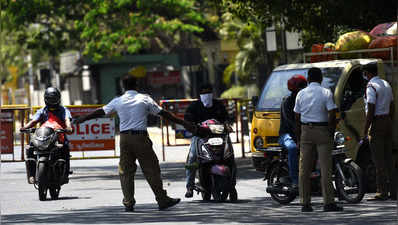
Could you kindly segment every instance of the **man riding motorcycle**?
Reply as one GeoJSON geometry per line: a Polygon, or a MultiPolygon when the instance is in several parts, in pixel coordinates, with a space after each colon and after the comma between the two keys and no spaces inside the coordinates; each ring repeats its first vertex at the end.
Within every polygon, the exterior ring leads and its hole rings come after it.
{"type": "MultiPolygon", "coordinates": [[[[228,114],[224,105],[220,100],[213,99],[212,88],[211,84],[205,84],[200,87],[199,91],[200,95],[200,100],[191,103],[185,112],[184,119],[195,124],[198,124],[202,122],[210,119],[214,119],[222,123],[228,122],[228,114]]],[[[185,195],[186,198],[190,198],[193,197],[193,190],[196,172],[195,164],[197,161],[197,142],[199,138],[198,136],[192,136],[191,143],[187,159],[186,174],[186,185],[187,191],[185,195]]],[[[235,188],[236,180],[236,176],[233,176],[233,185],[235,188]]],[[[236,168],[235,162],[232,166],[236,168]]]]}
{"type": "Polygon", "coordinates": [[[288,157],[289,175],[292,181],[292,187],[298,192],[298,168],[299,170],[298,161],[298,153],[297,138],[295,134],[295,129],[296,125],[295,120],[295,114],[293,110],[295,105],[295,100],[298,92],[307,86],[307,81],[305,77],[301,75],[295,75],[289,79],[287,83],[288,89],[292,93],[289,95],[284,97],[281,106],[280,114],[281,116],[279,134],[279,144],[288,151],[288,157]]]}
{"type": "MultiPolygon", "coordinates": [[[[69,110],[63,106],[60,105],[61,99],[61,95],[59,90],[53,87],[49,87],[45,90],[44,97],[45,107],[40,109],[34,114],[33,119],[20,129],[22,131],[34,127],[38,122],[41,125],[48,121],[54,122],[67,131],[67,134],[71,134],[73,131],[71,124],[71,114],[69,110]]],[[[33,148],[27,148],[26,151],[26,162],[25,160],[27,170],[28,182],[31,184],[35,183],[36,164],[36,160],[33,152],[33,148]]],[[[66,161],[66,179],[63,183],[68,183],[68,178],[70,167],[70,156],[69,143],[64,134],[63,140],[63,144],[64,158],[66,161]]]]}

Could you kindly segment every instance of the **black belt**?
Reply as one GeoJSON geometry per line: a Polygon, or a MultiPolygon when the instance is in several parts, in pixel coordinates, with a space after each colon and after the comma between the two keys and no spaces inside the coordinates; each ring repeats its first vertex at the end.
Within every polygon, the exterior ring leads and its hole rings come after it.
{"type": "Polygon", "coordinates": [[[123,134],[139,135],[144,136],[148,136],[148,135],[147,131],[143,130],[127,130],[119,132],[123,134]]]}
{"type": "Polygon", "coordinates": [[[390,115],[388,114],[384,114],[386,115],[375,115],[374,118],[377,119],[385,119],[390,117],[390,115]]]}
{"type": "Polygon", "coordinates": [[[309,122],[305,123],[303,122],[300,124],[310,126],[328,126],[328,122],[309,122]]]}

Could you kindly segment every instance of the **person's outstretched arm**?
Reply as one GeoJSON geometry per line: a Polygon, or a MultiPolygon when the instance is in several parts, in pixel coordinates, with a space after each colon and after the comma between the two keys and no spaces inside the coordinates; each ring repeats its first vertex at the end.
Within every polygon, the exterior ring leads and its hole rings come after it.
{"type": "Polygon", "coordinates": [[[196,126],[192,123],[179,118],[175,116],[175,115],[168,111],[163,109],[159,113],[159,115],[168,120],[174,123],[180,124],[184,126],[186,129],[192,133],[196,132],[196,126]]]}

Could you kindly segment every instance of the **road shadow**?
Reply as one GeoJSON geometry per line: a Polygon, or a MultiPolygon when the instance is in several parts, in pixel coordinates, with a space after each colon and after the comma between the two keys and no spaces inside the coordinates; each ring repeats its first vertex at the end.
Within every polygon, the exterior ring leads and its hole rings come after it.
{"type": "Polygon", "coordinates": [[[314,205],[314,212],[308,213],[300,213],[300,204],[296,203],[283,206],[262,198],[256,198],[252,199],[243,199],[237,203],[219,203],[196,201],[183,202],[173,208],[163,211],[158,211],[156,204],[137,204],[135,208],[135,212],[129,213],[124,211],[122,206],[99,207],[75,210],[65,210],[53,213],[34,213],[3,215],[1,220],[6,224],[89,224],[124,224],[147,223],[156,224],[160,223],[175,224],[226,224],[230,223],[239,224],[348,224],[360,225],[365,224],[396,224],[397,219],[395,202],[388,202],[373,204],[345,205],[345,211],[341,212],[322,212],[321,197],[314,205]]]}
{"type": "MultiPolygon", "coordinates": [[[[71,167],[74,172],[70,177],[70,180],[78,180],[95,179],[110,180],[119,179],[118,170],[118,166],[116,165],[114,166],[101,166],[79,167],[71,167]]],[[[185,181],[185,163],[181,162],[168,162],[166,163],[162,163],[160,164],[162,176],[163,180],[176,181],[185,181]]],[[[236,162],[238,170],[237,175],[237,179],[241,180],[258,179],[262,179],[264,175],[261,172],[255,171],[251,163],[251,158],[237,158],[236,162]]],[[[134,179],[145,179],[141,170],[140,166],[138,166],[136,175],[134,179]]]]}

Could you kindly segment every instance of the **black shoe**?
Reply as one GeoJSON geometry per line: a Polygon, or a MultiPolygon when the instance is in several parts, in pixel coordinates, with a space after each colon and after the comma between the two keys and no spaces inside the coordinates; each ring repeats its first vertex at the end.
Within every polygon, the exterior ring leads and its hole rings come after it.
{"type": "Polygon", "coordinates": [[[336,205],[338,204],[332,203],[330,204],[324,205],[323,211],[326,212],[332,212],[343,211],[343,207],[336,205]]]}
{"type": "Polygon", "coordinates": [[[193,196],[193,189],[191,188],[187,188],[187,190],[185,196],[187,198],[192,198],[193,196]]]}
{"type": "Polygon", "coordinates": [[[125,212],[134,212],[134,206],[125,206],[125,212]]]}
{"type": "Polygon", "coordinates": [[[305,204],[307,205],[303,205],[301,211],[304,212],[313,212],[313,208],[312,208],[311,204],[305,204]]]}
{"type": "Polygon", "coordinates": [[[159,204],[159,210],[164,210],[173,206],[179,203],[181,199],[177,198],[176,199],[172,198],[168,198],[168,199],[165,203],[159,204]]]}
{"type": "Polygon", "coordinates": [[[397,196],[395,195],[391,195],[390,198],[392,200],[397,200],[397,196]]]}

